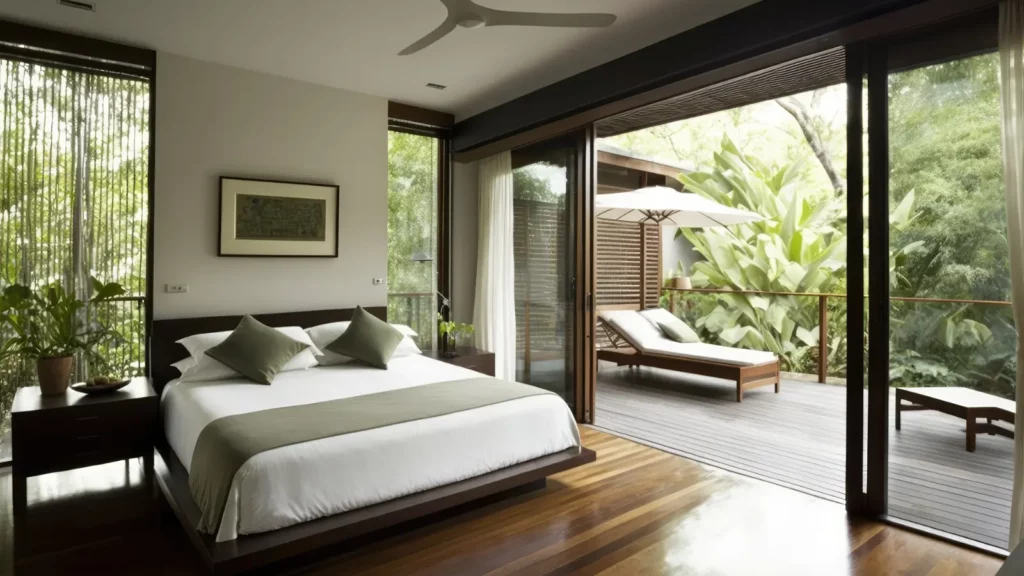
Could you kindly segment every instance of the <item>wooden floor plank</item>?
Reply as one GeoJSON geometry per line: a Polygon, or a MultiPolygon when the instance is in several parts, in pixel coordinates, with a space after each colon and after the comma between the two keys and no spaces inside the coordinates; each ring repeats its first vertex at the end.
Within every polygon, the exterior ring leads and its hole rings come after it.
{"type": "MultiPolygon", "coordinates": [[[[650,368],[617,367],[601,362],[596,393],[595,425],[602,429],[691,459],[841,503],[845,495],[845,387],[786,380],[779,395],[768,389],[752,390],[740,404],[733,401],[734,388],[724,381],[650,368]]],[[[929,411],[903,413],[903,430],[890,429],[890,515],[942,530],[1000,548],[1006,548],[1013,477],[1013,442],[1007,438],[979,435],[975,453],[965,451],[965,423],[957,418],[929,411]]]]}
{"type": "MultiPolygon", "coordinates": [[[[998,559],[883,524],[848,518],[841,505],[710,467],[583,426],[582,443],[598,452],[597,462],[552,477],[542,490],[421,522],[271,567],[266,574],[467,575],[623,575],[702,574],[722,576],[755,574],[801,576],[957,574],[963,576],[992,576],[1001,564],[998,559]]],[[[197,574],[201,568],[175,519],[138,518],[132,511],[144,491],[136,461],[128,467],[116,464],[30,479],[29,535],[19,534],[17,545],[28,547],[33,554],[19,563],[16,574],[197,574]]],[[[9,471],[0,471],[0,574],[11,574],[13,553],[9,471]]]]}

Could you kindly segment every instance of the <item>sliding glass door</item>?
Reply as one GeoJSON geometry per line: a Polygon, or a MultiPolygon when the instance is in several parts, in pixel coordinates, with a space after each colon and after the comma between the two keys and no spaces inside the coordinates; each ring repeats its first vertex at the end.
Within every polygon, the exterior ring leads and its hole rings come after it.
{"type": "Polygon", "coordinates": [[[574,313],[572,305],[571,285],[574,264],[573,217],[576,153],[575,146],[555,144],[513,152],[513,185],[516,339],[516,379],[557,393],[572,403],[574,313]]]}
{"type": "MultiPolygon", "coordinates": [[[[859,47],[865,57],[857,63],[867,78],[867,166],[869,197],[866,213],[867,331],[871,340],[867,363],[867,474],[862,507],[866,513],[1002,550],[1008,541],[1013,469],[1012,413],[1014,407],[1016,330],[1011,316],[1009,263],[1000,141],[999,63],[995,48],[996,11],[990,10],[932,29],[859,47]]],[[[851,403],[850,420],[863,417],[851,403]]],[[[851,257],[850,267],[863,265],[863,260],[851,257]]]]}
{"type": "Polygon", "coordinates": [[[1001,548],[1007,543],[1013,474],[1013,441],[995,434],[1012,432],[1013,425],[991,417],[995,412],[966,413],[973,406],[1014,409],[1016,335],[1010,305],[1010,279],[1000,137],[998,54],[990,53],[897,71],[888,75],[889,135],[889,249],[891,256],[889,315],[889,380],[895,413],[889,446],[888,505],[890,515],[1001,548]]]}
{"type": "Polygon", "coordinates": [[[578,220],[579,203],[583,196],[585,173],[582,137],[572,136],[512,151],[513,183],[516,343],[516,379],[557,393],[575,410],[577,402],[577,378],[584,378],[577,366],[578,352],[577,345],[580,327],[577,310],[580,300],[577,296],[580,260],[577,256],[578,237],[581,232],[578,220]]]}

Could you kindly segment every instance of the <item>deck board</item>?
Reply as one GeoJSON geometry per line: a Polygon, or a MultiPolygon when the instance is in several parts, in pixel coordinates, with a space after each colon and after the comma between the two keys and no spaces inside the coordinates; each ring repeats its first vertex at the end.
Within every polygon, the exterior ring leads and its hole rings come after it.
{"type": "MultiPolygon", "coordinates": [[[[734,386],[725,381],[650,368],[632,369],[601,362],[598,376],[595,417],[597,427],[692,459],[841,503],[845,492],[845,387],[785,379],[777,396],[769,387],[746,392],[743,403],[734,402],[734,386]]],[[[975,454],[965,451],[965,422],[957,418],[930,411],[904,412],[902,431],[895,431],[890,413],[889,515],[948,532],[1004,549],[1008,538],[1013,469],[1013,441],[1004,437],[979,435],[975,454]]],[[[890,402],[891,413],[895,410],[894,397],[890,402]]]]}

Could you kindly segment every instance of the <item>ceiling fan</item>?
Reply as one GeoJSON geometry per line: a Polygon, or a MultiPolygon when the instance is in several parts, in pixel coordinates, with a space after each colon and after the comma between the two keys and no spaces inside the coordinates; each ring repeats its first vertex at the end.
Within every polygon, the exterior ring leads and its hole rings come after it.
{"type": "Polygon", "coordinates": [[[532,26],[555,27],[609,27],[616,19],[616,15],[604,13],[550,13],[510,11],[494,9],[479,5],[473,0],[439,0],[447,7],[448,14],[444,22],[430,33],[401,51],[398,55],[409,55],[426,48],[454,30],[456,26],[471,28],[483,26],[532,26]]]}

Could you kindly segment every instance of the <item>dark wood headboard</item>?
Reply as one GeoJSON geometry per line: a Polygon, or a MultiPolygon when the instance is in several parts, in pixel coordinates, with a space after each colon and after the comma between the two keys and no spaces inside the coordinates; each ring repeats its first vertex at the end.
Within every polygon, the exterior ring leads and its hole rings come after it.
{"type": "MultiPolygon", "coordinates": [[[[159,394],[167,382],[179,376],[178,371],[170,365],[187,357],[187,350],[175,341],[194,334],[233,330],[242,319],[242,315],[157,320],[153,322],[150,345],[150,365],[154,386],[159,394]]],[[[326,323],[350,320],[355,308],[264,314],[253,314],[254,318],[271,327],[298,326],[306,328],[326,323]]],[[[387,306],[365,307],[368,312],[381,319],[387,319],[387,306]]]]}

